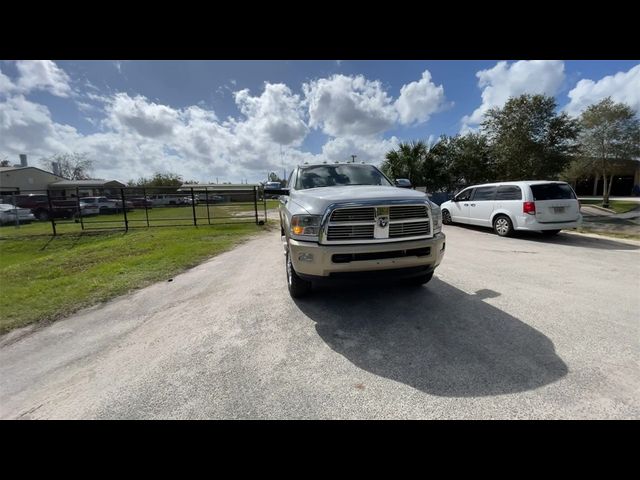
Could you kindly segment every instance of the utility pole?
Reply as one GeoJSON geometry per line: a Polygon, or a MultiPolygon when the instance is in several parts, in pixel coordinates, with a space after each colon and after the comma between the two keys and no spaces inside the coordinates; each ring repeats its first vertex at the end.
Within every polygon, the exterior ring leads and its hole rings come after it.
{"type": "Polygon", "coordinates": [[[352,163],[355,163],[355,158],[358,156],[356,155],[351,155],[352,159],[352,163]]]}

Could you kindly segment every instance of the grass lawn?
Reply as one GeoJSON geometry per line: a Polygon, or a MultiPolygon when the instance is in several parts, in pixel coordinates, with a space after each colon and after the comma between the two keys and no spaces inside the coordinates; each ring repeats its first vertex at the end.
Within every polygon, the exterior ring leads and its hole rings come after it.
{"type": "MultiPolygon", "coordinates": [[[[625,213],[634,209],[640,207],[639,203],[635,202],[616,200],[610,200],[609,206],[608,208],[615,211],[617,213],[625,213]]],[[[580,200],[582,205],[591,205],[602,206],[602,200],[580,200]]]]}
{"type": "Polygon", "coordinates": [[[636,240],[640,241],[640,234],[625,232],[620,232],[608,230],[596,229],[585,227],[580,227],[576,230],[580,233],[596,234],[599,235],[616,238],[632,240],[636,240]]]}
{"type": "Polygon", "coordinates": [[[35,322],[53,320],[70,314],[80,309],[145,286],[156,281],[164,280],[217,254],[232,247],[241,241],[268,228],[249,223],[242,224],[193,227],[173,227],[132,230],[128,232],[75,233],[53,236],[28,237],[6,235],[5,231],[24,230],[31,227],[50,234],[50,227],[45,221],[22,227],[2,227],[0,231],[0,333],[35,322]]]}

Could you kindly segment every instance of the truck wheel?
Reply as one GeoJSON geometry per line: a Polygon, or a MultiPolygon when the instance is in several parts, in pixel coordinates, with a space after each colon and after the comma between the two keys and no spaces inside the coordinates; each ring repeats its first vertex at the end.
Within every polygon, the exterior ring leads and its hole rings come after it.
{"type": "Polygon", "coordinates": [[[450,213],[448,210],[443,210],[442,213],[442,220],[443,224],[448,225],[453,224],[450,213]]]}
{"type": "Polygon", "coordinates": [[[288,287],[290,294],[293,298],[299,298],[304,296],[311,291],[311,282],[306,281],[300,278],[296,273],[293,267],[293,265],[288,252],[286,254],[286,265],[287,281],[288,287]]]}
{"type": "Polygon", "coordinates": [[[511,236],[513,232],[513,228],[511,220],[505,215],[499,215],[494,219],[493,226],[494,230],[497,235],[505,237],[511,236]]]}
{"type": "Polygon", "coordinates": [[[409,279],[408,281],[410,284],[418,286],[423,285],[429,282],[433,277],[434,272],[432,270],[431,272],[409,279]]]}

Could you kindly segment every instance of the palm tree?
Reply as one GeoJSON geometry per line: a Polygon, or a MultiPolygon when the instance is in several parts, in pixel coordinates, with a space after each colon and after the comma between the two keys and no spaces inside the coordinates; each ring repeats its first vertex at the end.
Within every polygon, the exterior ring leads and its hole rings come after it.
{"type": "Polygon", "coordinates": [[[383,172],[387,175],[393,178],[406,178],[410,180],[413,185],[420,185],[423,183],[422,172],[422,164],[428,149],[425,141],[412,141],[410,142],[401,142],[396,149],[391,150],[386,154],[385,159],[381,167],[383,172]]]}

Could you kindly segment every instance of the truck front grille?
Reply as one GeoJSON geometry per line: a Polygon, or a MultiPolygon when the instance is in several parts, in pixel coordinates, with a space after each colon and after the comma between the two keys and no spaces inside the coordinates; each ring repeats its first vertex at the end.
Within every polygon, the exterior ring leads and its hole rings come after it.
{"type": "Polygon", "coordinates": [[[404,239],[423,238],[431,235],[431,220],[428,208],[425,204],[405,205],[395,205],[383,205],[337,208],[330,214],[327,225],[323,227],[325,234],[324,241],[328,243],[350,243],[365,242],[382,243],[404,239]]]}
{"type": "Polygon", "coordinates": [[[327,239],[329,240],[360,239],[374,239],[374,224],[370,225],[329,225],[327,239]]]}
{"type": "Polygon", "coordinates": [[[343,222],[366,221],[373,221],[375,218],[375,208],[371,207],[367,207],[363,208],[348,208],[336,210],[332,213],[331,218],[331,222],[343,222]]]}
{"type": "Polygon", "coordinates": [[[425,221],[423,222],[401,223],[394,223],[390,225],[389,232],[389,237],[393,238],[411,236],[425,235],[430,232],[429,221],[425,221]]]}
{"type": "Polygon", "coordinates": [[[428,218],[427,212],[427,208],[424,204],[423,206],[418,205],[413,206],[394,206],[390,207],[390,220],[396,220],[414,218],[428,218]]]}

